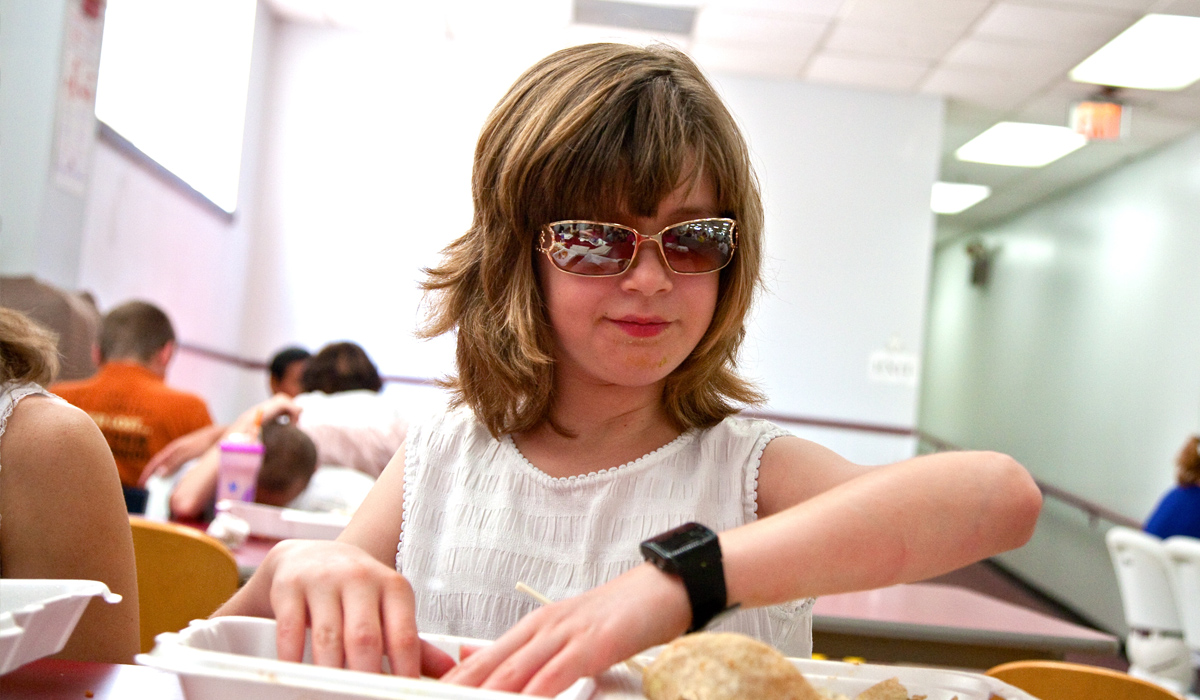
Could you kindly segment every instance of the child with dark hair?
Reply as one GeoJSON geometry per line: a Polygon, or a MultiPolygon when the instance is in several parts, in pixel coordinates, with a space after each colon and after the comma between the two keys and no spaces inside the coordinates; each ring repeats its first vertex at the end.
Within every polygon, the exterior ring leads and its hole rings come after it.
{"type": "Polygon", "coordinates": [[[269,387],[271,395],[283,393],[293,397],[303,392],[302,377],[308,362],[312,355],[308,350],[300,347],[293,346],[285,348],[274,355],[269,362],[269,387]]]}
{"type": "Polygon", "coordinates": [[[378,392],[382,387],[382,380],[375,365],[362,347],[352,342],[344,341],[328,344],[309,360],[301,376],[301,383],[305,392],[321,392],[327,394],[358,390],[378,392]]]}

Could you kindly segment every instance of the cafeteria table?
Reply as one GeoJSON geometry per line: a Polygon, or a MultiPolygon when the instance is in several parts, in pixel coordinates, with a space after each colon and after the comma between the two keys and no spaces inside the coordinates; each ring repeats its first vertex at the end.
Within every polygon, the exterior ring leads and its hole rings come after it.
{"type": "Polygon", "coordinates": [[[238,566],[239,577],[242,583],[248,580],[265,558],[269,551],[280,540],[251,536],[243,543],[232,551],[238,566]]]}
{"type": "Polygon", "coordinates": [[[830,658],[860,657],[871,663],[894,663],[986,669],[1003,662],[1021,659],[1063,659],[1066,653],[1117,654],[1120,646],[1116,636],[1071,623],[958,586],[928,583],[915,583],[859,592],[818,597],[813,612],[813,650],[830,658]]]}
{"type": "Polygon", "coordinates": [[[145,666],[92,662],[72,661],[49,658],[44,658],[24,665],[0,677],[0,698],[27,700],[183,700],[182,690],[176,674],[145,666]]]}

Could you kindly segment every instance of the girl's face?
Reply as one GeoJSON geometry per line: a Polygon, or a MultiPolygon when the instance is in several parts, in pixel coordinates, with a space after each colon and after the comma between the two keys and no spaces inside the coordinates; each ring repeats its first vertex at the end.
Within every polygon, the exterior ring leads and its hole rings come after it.
{"type": "MultiPolygon", "coordinates": [[[[709,326],[715,310],[720,274],[680,275],[667,268],[655,241],[643,242],[630,268],[616,277],[584,277],[561,272],[542,254],[537,255],[538,269],[556,341],[557,373],[578,377],[589,383],[635,387],[659,383],[690,354],[709,326]]],[[[677,188],[660,203],[653,217],[619,216],[612,222],[629,226],[649,236],[669,226],[693,219],[719,216],[714,189],[708,178],[700,178],[694,187],[677,188]]]]}

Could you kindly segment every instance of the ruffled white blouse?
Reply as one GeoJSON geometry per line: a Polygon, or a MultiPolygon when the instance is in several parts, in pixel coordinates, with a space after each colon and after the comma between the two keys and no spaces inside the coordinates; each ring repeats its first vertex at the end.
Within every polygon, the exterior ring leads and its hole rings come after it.
{"type": "MultiPolygon", "coordinates": [[[[495,440],[469,409],[462,408],[410,427],[406,442],[404,524],[395,564],[415,588],[418,630],[494,640],[539,604],[514,588],[520,580],[555,600],[574,596],[606,582],[641,563],[639,542],[688,521],[701,522],[719,533],[757,519],[757,481],[762,452],[772,439],[790,433],[766,421],[729,417],[711,429],[686,431],[672,442],[626,465],[582,476],[555,479],[529,464],[508,435],[495,440]]],[[[811,656],[811,598],[777,606],[733,612],[713,624],[710,629],[742,632],[770,643],[788,656],[811,656]]]]}

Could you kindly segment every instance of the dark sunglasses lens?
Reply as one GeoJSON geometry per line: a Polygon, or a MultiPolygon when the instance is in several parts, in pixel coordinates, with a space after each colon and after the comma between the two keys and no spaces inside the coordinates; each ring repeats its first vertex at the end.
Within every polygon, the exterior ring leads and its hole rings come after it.
{"type": "Polygon", "coordinates": [[[666,259],[673,270],[682,273],[699,273],[715,271],[730,263],[734,250],[733,223],[729,221],[715,220],[700,220],[673,227],[663,232],[662,245],[666,259]]]}
{"type": "Polygon", "coordinates": [[[552,223],[549,227],[553,235],[549,256],[556,266],[565,271],[581,275],[595,276],[614,275],[623,272],[631,260],[637,243],[635,234],[619,227],[591,222],[552,223]]]}

